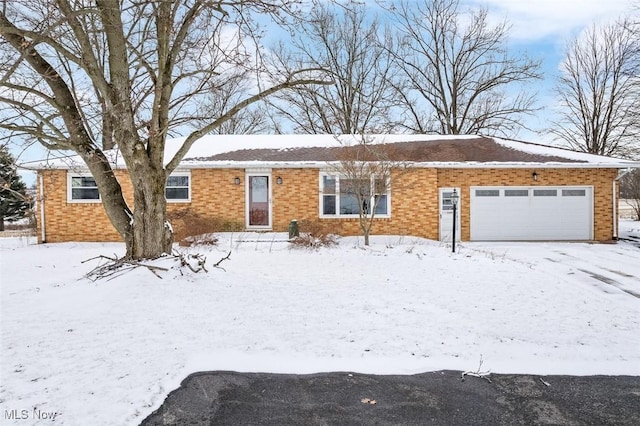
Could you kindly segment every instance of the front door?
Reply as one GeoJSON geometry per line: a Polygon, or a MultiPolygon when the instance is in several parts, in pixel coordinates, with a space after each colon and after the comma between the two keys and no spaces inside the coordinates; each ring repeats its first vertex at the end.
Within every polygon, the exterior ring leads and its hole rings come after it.
{"type": "MultiPolygon", "coordinates": [[[[439,191],[439,233],[440,241],[452,241],[453,225],[453,205],[451,197],[454,189],[460,197],[460,188],[440,188],[439,191]]],[[[459,197],[456,209],[456,241],[459,241],[461,233],[460,230],[461,226],[460,219],[460,199],[459,197]]]]}
{"type": "Polygon", "coordinates": [[[247,178],[248,192],[248,208],[247,215],[248,227],[255,227],[270,228],[271,224],[270,211],[270,177],[266,175],[249,175],[247,178]]]}

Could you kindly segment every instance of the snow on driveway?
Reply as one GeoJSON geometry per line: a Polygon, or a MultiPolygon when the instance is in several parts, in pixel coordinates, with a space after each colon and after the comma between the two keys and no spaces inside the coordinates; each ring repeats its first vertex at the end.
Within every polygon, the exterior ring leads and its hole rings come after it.
{"type": "MultiPolygon", "coordinates": [[[[475,370],[482,356],[483,368],[498,373],[564,374],[640,374],[640,249],[632,244],[463,243],[454,255],[446,244],[410,237],[374,236],[371,248],[363,248],[357,238],[341,238],[339,246],[312,251],[290,249],[281,234],[224,234],[218,247],[201,249],[212,264],[232,249],[231,259],[207,274],[194,274],[172,269],[161,280],[142,268],[111,279],[92,282],[81,277],[97,265],[97,261],[81,262],[94,256],[124,253],[122,244],[80,243],[31,245],[21,238],[0,239],[1,325],[0,415],[4,424],[51,424],[42,414],[55,415],[56,424],[135,425],[155,409],[188,373],[204,370],[226,370],[295,373],[331,371],[408,374],[444,369],[475,370]]],[[[625,222],[627,231],[640,233],[638,222],[625,222]]],[[[159,259],[156,266],[173,267],[172,259],[159,259]]]]}
{"type": "Polygon", "coordinates": [[[588,282],[598,291],[610,294],[618,294],[622,292],[640,298],[640,274],[638,274],[638,265],[640,261],[640,248],[627,244],[622,243],[611,247],[604,244],[593,244],[589,245],[572,243],[541,243],[537,244],[525,243],[515,243],[507,245],[503,243],[471,243],[465,247],[470,250],[489,251],[493,253],[502,253],[511,260],[526,262],[541,271],[547,269],[552,275],[567,276],[575,275],[576,279],[588,282]],[[589,276],[592,280],[584,279],[589,276]]]}

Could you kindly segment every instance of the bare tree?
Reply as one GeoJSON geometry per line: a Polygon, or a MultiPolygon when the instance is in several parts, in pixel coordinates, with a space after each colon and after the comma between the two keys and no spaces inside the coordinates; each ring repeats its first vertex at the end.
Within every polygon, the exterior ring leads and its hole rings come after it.
{"type": "Polygon", "coordinates": [[[507,49],[508,26],[506,22],[491,26],[485,9],[474,10],[467,15],[460,12],[459,2],[455,0],[423,0],[402,2],[392,9],[401,34],[401,46],[396,50],[395,58],[404,76],[404,82],[397,85],[398,92],[403,96],[407,117],[406,128],[416,133],[461,134],[482,134],[512,136],[523,126],[522,115],[533,113],[535,96],[524,91],[523,85],[539,78],[539,63],[522,55],[512,56],[507,49]]]}
{"type": "Polygon", "coordinates": [[[277,95],[278,102],[273,102],[273,107],[277,108],[281,116],[293,124],[295,132],[341,134],[382,133],[395,129],[393,110],[396,103],[394,91],[388,81],[392,72],[391,53],[382,45],[392,43],[391,37],[384,31],[376,17],[369,16],[367,6],[354,1],[348,1],[340,8],[331,8],[319,2],[313,8],[303,23],[299,32],[293,36],[290,47],[282,49],[281,60],[289,67],[309,67],[322,68],[330,71],[335,82],[333,86],[304,86],[295,91],[283,92],[277,95]]]}
{"type": "Polygon", "coordinates": [[[620,180],[620,184],[621,198],[633,209],[635,220],[640,221],[640,169],[636,169],[623,176],[620,180]]]}
{"type": "MultiPolygon", "coordinates": [[[[256,134],[265,133],[271,130],[272,126],[269,121],[269,116],[264,105],[259,103],[255,103],[244,108],[219,126],[211,131],[212,134],[256,134]]],[[[240,95],[237,93],[224,93],[212,92],[209,98],[204,105],[200,107],[197,114],[201,119],[203,125],[206,125],[206,117],[213,117],[217,112],[226,110],[242,100],[246,93],[240,95]]]]}
{"type": "Polygon", "coordinates": [[[407,165],[395,158],[393,144],[375,143],[370,137],[363,135],[356,136],[358,143],[354,145],[343,145],[338,155],[338,162],[329,166],[335,173],[334,185],[338,187],[333,189],[340,198],[340,209],[344,211],[345,207],[353,211],[357,211],[359,224],[364,236],[364,244],[369,246],[369,236],[375,222],[376,214],[386,214],[388,192],[391,188],[392,172],[395,180],[394,187],[398,185],[397,181],[407,165]]]}
{"type": "Polygon", "coordinates": [[[300,70],[278,75],[271,73],[268,86],[256,76],[266,76],[257,47],[255,22],[251,18],[255,13],[275,17],[282,13],[291,13],[294,1],[257,0],[227,1],[186,0],[112,1],[35,0],[28,2],[5,2],[0,17],[0,126],[6,136],[37,140],[49,149],[73,151],[83,160],[95,179],[107,216],[126,243],[128,258],[153,258],[171,250],[172,232],[166,221],[165,185],[167,179],[197,139],[218,128],[248,106],[278,91],[301,85],[328,83],[315,72],[300,70]],[[255,82],[250,94],[206,118],[196,116],[198,101],[224,83],[239,76],[254,76],[255,82]],[[125,162],[134,188],[134,206],[127,205],[121,187],[103,150],[116,144],[125,162]],[[197,120],[202,124],[189,134],[173,158],[164,159],[167,135],[183,132],[188,124],[197,120]]]}
{"type": "MultiPolygon", "coordinates": [[[[212,117],[218,116],[219,112],[227,110],[240,102],[250,94],[251,90],[255,88],[256,82],[252,75],[247,72],[240,72],[236,69],[233,73],[226,73],[225,80],[215,79],[209,85],[207,94],[199,101],[194,119],[190,124],[191,127],[198,128],[206,126],[212,117]]],[[[267,118],[267,113],[261,101],[247,106],[216,128],[210,133],[223,134],[251,134],[262,133],[270,127],[267,118]]],[[[250,54],[244,46],[236,40],[237,35],[233,37],[225,32],[226,40],[220,38],[217,43],[221,45],[227,45],[224,51],[236,52],[242,51],[246,60],[250,61],[250,54]]]]}
{"type": "Polygon", "coordinates": [[[624,157],[637,156],[640,145],[637,141],[640,131],[640,51],[640,38],[633,31],[634,24],[627,19],[619,22],[601,27],[593,25],[569,45],[557,85],[556,90],[560,103],[559,120],[554,122],[551,132],[559,137],[573,149],[600,155],[616,155],[624,157]]]}

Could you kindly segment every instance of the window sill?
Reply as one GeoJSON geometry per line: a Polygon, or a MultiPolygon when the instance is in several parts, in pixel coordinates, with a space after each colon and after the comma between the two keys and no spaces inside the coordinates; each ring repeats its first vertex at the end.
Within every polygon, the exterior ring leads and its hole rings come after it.
{"type": "Polygon", "coordinates": [[[69,204],[101,204],[103,200],[99,199],[77,199],[79,200],[72,199],[68,199],[67,202],[69,204]]]}
{"type": "MultiPolygon", "coordinates": [[[[320,215],[319,218],[322,219],[337,219],[358,220],[360,216],[356,215],[320,215]]],[[[391,215],[375,215],[373,220],[382,219],[391,219],[391,215]]],[[[366,218],[368,219],[371,217],[367,215],[366,218]]]]}

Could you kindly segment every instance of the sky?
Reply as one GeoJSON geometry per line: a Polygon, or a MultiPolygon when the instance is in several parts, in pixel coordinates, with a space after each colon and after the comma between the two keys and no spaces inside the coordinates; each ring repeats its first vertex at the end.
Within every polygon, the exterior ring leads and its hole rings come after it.
{"type": "MultiPolygon", "coordinates": [[[[482,6],[487,7],[491,21],[500,22],[506,19],[511,25],[509,49],[515,53],[522,52],[533,58],[542,60],[543,80],[537,84],[538,96],[538,105],[543,108],[537,116],[529,119],[528,126],[538,130],[545,127],[554,102],[553,93],[553,86],[567,43],[587,27],[595,23],[609,22],[635,9],[636,13],[640,13],[640,0],[461,0],[461,6],[475,8],[482,6]]],[[[43,158],[42,149],[33,148],[23,154],[16,148],[13,153],[23,161],[37,160],[43,158]]],[[[517,139],[546,143],[550,143],[551,139],[539,134],[524,130],[517,135],[517,139]]],[[[32,173],[22,173],[25,182],[29,185],[36,181],[32,173]]],[[[368,0],[372,5],[374,0],[368,0]]]]}
{"type": "Polygon", "coordinates": [[[513,26],[511,33],[514,39],[534,45],[545,40],[561,41],[568,36],[574,36],[583,28],[594,22],[608,21],[617,17],[630,10],[634,2],[630,0],[530,0],[526,1],[516,0],[463,0],[463,4],[468,4],[474,6],[487,6],[492,16],[506,17],[513,26]]]}
{"type": "MultiPolygon", "coordinates": [[[[537,118],[531,120],[530,125],[535,128],[543,128],[548,121],[548,113],[554,102],[553,87],[568,43],[591,25],[611,22],[635,9],[640,14],[640,0],[464,0],[460,3],[472,7],[484,6],[488,8],[490,19],[496,22],[507,20],[511,26],[510,35],[510,50],[526,52],[530,57],[542,60],[543,81],[538,84],[538,105],[544,108],[537,118]]],[[[519,139],[548,143],[552,140],[533,132],[523,131],[518,135],[519,139]]]]}

